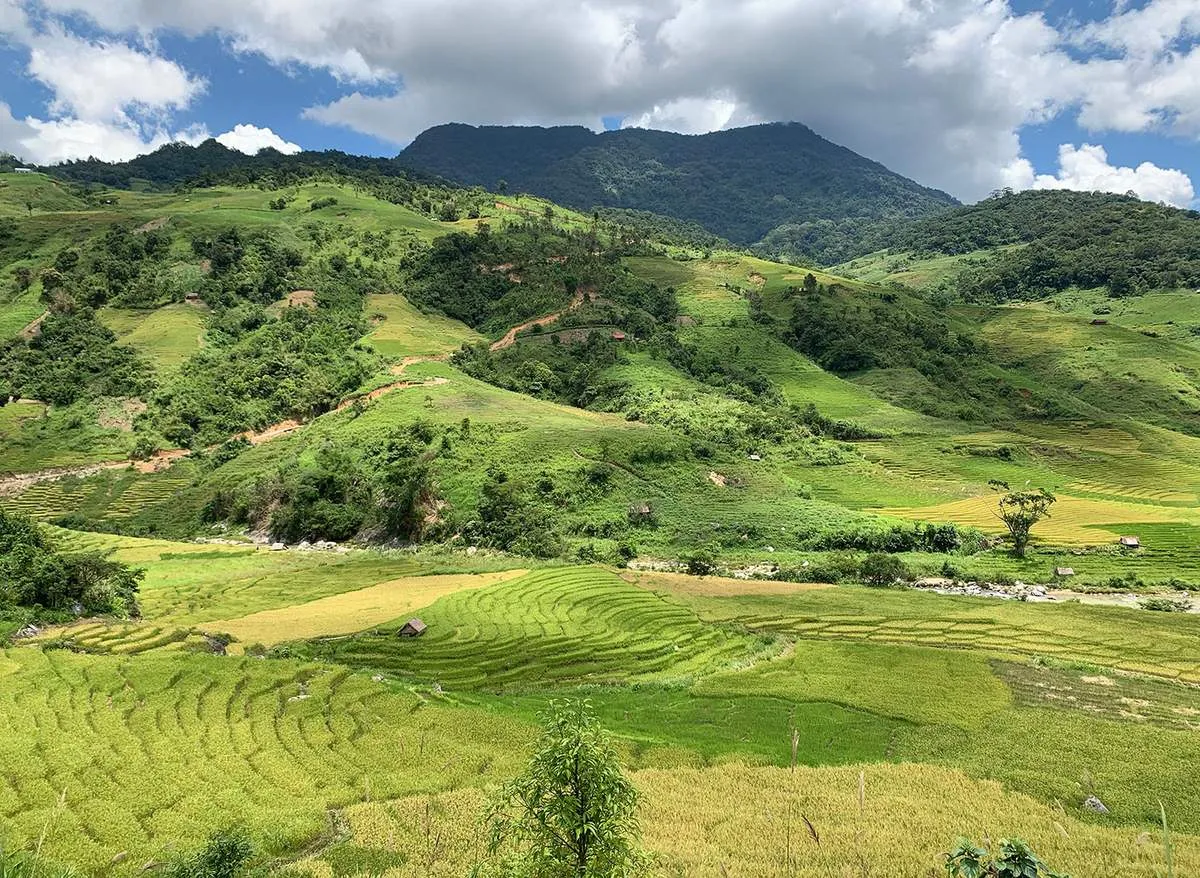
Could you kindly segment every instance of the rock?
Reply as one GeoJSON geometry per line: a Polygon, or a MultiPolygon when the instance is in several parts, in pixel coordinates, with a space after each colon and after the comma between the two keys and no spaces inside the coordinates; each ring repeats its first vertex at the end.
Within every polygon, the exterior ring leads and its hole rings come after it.
{"type": "Polygon", "coordinates": [[[385,680],[384,676],[380,674],[376,674],[371,677],[372,681],[377,683],[381,683],[385,680]]]}
{"type": "Polygon", "coordinates": [[[19,630],[16,634],[16,638],[29,638],[37,636],[40,632],[39,628],[31,624],[19,630]]]}
{"type": "Polygon", "coordinates": [[[270,549],[273,551],[284,551],[287,547],[285,543],[279,542],[275,542],[270,545],[270,549]]]}
{"type": "Polygon", "coordinates": [[[298,545],[299,550],[308,550],[312,548],[312,544],[306,540],[302,540],[298,545]]]}
{"type": "Polygon", "coordinates": [[[471,546],[467,548],[466,553],[469,556],[474,556],[479,551],[477,546],[471,546]]]}
{"type": "Polygon", "coordinates": [[[1099,798],[1094,795],[1089,795],[1082,804],[1084,808],[1100,814],[1110,814],[1109,809],[1099,798]]]}

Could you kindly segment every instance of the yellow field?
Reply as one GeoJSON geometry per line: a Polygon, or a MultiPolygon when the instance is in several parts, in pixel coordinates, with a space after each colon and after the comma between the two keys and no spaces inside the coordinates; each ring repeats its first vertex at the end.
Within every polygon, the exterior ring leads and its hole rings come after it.
{"type": "MultiPolygon", "coordinates": [[[[1033,532],[1035,539],[1068,545],[1092,545],[1115,542],[1122,534],[1104,527],[1123,522],[1166,523],[1195,523],[1198,517],[1190,510],[1166,508],[1141,503],[1088,499],[1058,494],[1058,500],[1051,510],[1051,517],[1037,525],[1033,532]]],[[[997,515],[997,499],[995,495],[984,495],[926,507],[892,508],[878,510],[883,514],[915,520],[951,522],[993,533],[1001,533],[1005,530],[997,515]]]]}
{"type": "Polygon", "coordinates": [[[769,580],[749,580],[721,577],[698,577],[685,574],[661,572],[628,571],[621,576],[628,582],[654,591],[712,597],[729,597],[741,595],[779,595],[831,588],[829,584],[799,583],[769,580]]]}
{"type": "Polygon", "coordinates": [[[440,575],[400,578],[355,591],[347,592],[292,606],[258,612],[236,619],[206,623],[205,628],[211,631],[233,634],[240,643],[230,648],[236,652],[239,645],[259,643],[268,646],[288,641],[353,633],[390,621],[429,605],[441,597],[458,591],[481,588],[516,578],[529,572],[523,569],[495,573],[440,575]]]}
{"type": "MultiPolygon", "coordinates": [[[[642,795],[642,821],[645,845],[656,856],[653,874],[747,878],[885,875],[889,878],[925,878],[942,872],[940,855],[964,832],[976,840],[1024,837],[1052,866],[1079,878],[1148,878],[1166,874],[1163,851],[1158,837],[1131,829],[1086,824],[993,782],[974,780],[955,770],[915,765],[783,769],[732,764],[713,768],[644,770],[632,776],[642,795]],[[815,838],[803,818],[811,820],[815,838]]],[[[383,873],[388,878],[468,875],[480,848],[478,818],[485,799],[480,791],[467,790],[443,795],[355,805],[346,814],[354,846],[400,853],[407,862],[383,873]]],[[[1200,837],[1174,836],[1176,875],[1200,874],[1200,837]]],[[[333,878],[331,865],[317,858],[299,864],[298,870],[319,878],[333,878]]]]}

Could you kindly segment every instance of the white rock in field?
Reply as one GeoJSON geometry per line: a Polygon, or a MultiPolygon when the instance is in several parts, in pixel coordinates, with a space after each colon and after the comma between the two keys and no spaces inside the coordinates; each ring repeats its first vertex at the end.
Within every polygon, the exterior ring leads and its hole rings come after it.
{"type": "Polygon", "coordinates": [[[280,542],[276,542],[271,544],[270,549],[273,551],[282,551],[287,548],[286,544],[280,542]]]}
{"type": "Polygon", "coordinates": [[[299,550],[308,550],[312,548],[312,544],[306,540],[302,540],[298,545],[299,550]]]}
{"type": "Polygon", "coordinates": [[[1100,814],[1106,814],[1110,813],[1108,808],[1099,798],[1094,795],[1090,795],[1083,801],[1083,807],[1100,814]]]}
{"type": "Polygon", "coordinates": [[[474,556],[479,551],[477,546],[471,546],[467,548],[466,553],[469,556],[474,556]]]}
{"type": "Polygon", "coordinates": [[[380,674],[376,674],[371,677],[373,682],[380,683],[384,682],[384,676],[380,674]]]}

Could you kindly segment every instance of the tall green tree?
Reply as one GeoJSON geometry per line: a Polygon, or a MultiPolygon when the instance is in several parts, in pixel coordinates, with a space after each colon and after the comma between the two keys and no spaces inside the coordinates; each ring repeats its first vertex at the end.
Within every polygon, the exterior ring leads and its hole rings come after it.
{"type": "Polygon", "coordinates": [[[534,753],[524,773],[502,790],[489,812],[491,866],[498,867],[494,874],[535,878],[619,878],[641,874],[647,862],[640,848],[636,790],[624,775],[611,742],[600,725],[589,701],[553,702],[534,753]]]}
{"type": "Polygon", "coordinates": [[[1030,538],[1031,529],[1039,522],[1050,515],[1049,509],[1056,501],[1055,496],[1043,488],[1032,491],[1010,492],[1000,498],[998,516],[1008,529],[1013,545],[1014,553],[1019,557],[1024,557],[1030,538]]]}

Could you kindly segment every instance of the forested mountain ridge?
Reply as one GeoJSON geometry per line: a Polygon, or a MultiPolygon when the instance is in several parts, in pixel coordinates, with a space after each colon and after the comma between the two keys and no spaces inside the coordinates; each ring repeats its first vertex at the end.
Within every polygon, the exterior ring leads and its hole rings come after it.
{"type": "Polygon", "coordinates": [[[617,207],[648,211],[694,222],[740,245],[753,245],[781,225],[821,221],[903,219],[924,216],[958,204],[950,195],[922,186],[820,136],[799,123],[775,123],[691,136],[643,129],[624,129],[597,134],[579,126],[554,128],[442,125],[422,133],[397,157],[400,164],[465,184],[527,191],[576,208],[617,207]]]}
{"type": "MultiPolygon", "coordinates": [[[[1005,190],[979,202],[861,236],[854,249],[855,257],[868,257],[850,270],[858,276],[883,279],[876,271],[881,261],[902,281],[912,280],[902,275],[922,263],[939,263],[949,274],[936,280],[969,302],[1035,299],[1075,287],[1086,289],[1104,288],[1116,297],[1157,289],[1200,288],[1200,213],[1140,200],[1134,196],[1094,192],[1005,190]]],[[[918,285],[928,285],[918,267],[918,285]]]]}

